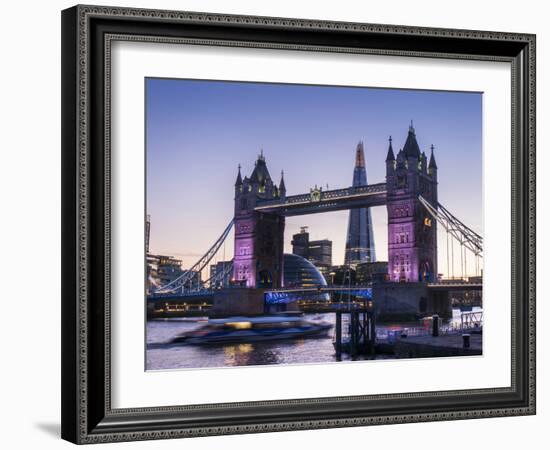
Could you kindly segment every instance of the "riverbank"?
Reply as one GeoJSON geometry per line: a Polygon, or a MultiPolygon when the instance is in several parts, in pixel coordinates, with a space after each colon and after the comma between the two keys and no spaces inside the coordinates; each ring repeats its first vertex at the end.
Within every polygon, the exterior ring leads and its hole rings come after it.
{"type": "Polygon", "coordinates": [[[469,347],[464,347],[463,337],[461,333],[438,336],[422,336],[401,338],[394,344],[394,354],[396,358],[413,358],[432,357],[455,356],[473,356],[482,354],[482,334],[471,334],[469,347]]]}

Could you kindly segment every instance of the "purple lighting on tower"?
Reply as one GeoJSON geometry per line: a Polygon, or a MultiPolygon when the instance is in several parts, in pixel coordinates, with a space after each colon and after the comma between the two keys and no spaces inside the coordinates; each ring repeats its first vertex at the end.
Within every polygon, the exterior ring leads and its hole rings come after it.
{"type": "Polygon", "coordinates": [[[390,281],[399,282],[428,282],[437,280],[437,240],[436,221],[432,220],[418,200],[419,194],[433,205],[437,206],[437,169],[432,145],[429,165],[425,153],[420,151],[412,121],[404,146],[395,157],[390,136],[386,162],[387,206],[388,218],[388,273],[390,281]]]}
{"type": "Polygon", "coordinates": [[[233,280],[250,288],[282,288],[283,270],[283,252],[285,217],[272,214],[262,214],[254,210],[259,200],[268,200],[280,198],[284,198],[286,191],[282,172],[279,187],[271,179],[262,150],[255,163],[255,167],[250,177],[242,177],[239,165],[237,178],[235,184],[235,205],[234,214],[235,236],[233,280]]]}

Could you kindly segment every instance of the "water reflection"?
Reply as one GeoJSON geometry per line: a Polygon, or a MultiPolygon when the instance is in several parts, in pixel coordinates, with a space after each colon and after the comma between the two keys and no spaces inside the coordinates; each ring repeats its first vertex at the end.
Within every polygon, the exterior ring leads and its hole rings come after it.
{"type": "MultiPolygon", "coordinates": [[[[334,329],[330,330],[328,336],[317,338],[279,341],[201,346],[168,344],[171,339],[181,332],[193,330],[201,326],[204,322],[174,319],[149,321],[147,325],[147,370],[156,370],[186,368],[205,368],[281,364],[294,364],[336,362],[333,341],[334,329]]],[[[391,330],[429,326],[423,320],[415,323],[378,325],[377,330],[377,337],[382,338],[391,330]]],[[[334,313],[319,315],[318,314],[306,315],[308,319],[324,320],[335,323],[334,313]]],[[[458,326],[461,322],[460,310],[454,310],[452,319],[445,324],[449,326],[458,326]]],[[[389,358],[382,354],[380,358],[389,358]]],[[[473,308],[476,312],[482,310],[473,308]]]]}

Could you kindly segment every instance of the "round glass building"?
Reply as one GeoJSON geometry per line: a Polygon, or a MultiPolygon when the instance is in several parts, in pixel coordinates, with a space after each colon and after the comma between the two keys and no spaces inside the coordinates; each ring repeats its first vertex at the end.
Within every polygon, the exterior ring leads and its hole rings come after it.
{"type": "Polygon", "coordinates": [[[326,280],[317,267],[315,267],[309,260],[297,255],[284,253],[284,265],[283,282],[285,288],[292,288],[297,287],[309,288],[322,286],[326,286],[327,284],[326,280]]]}

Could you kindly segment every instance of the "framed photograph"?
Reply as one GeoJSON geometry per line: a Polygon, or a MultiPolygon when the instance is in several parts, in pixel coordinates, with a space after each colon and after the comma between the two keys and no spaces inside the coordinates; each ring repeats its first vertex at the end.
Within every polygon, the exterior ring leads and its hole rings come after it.
{"type": "Polygon", "coordinates": [[[62,329],[62,437],[76,444],[535,414],[535,35],[90,6],[76,6],[62,12],[62,202],[63,206],[62,329]]]}

